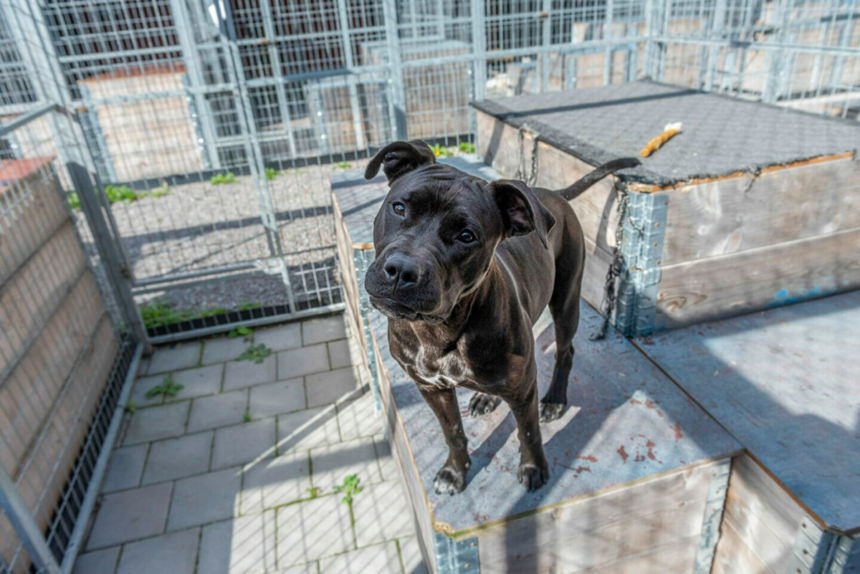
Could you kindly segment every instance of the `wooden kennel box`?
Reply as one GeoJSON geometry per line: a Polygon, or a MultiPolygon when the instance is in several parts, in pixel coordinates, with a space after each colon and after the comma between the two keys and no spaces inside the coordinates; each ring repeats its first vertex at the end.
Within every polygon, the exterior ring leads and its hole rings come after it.
{"type": "Polygon", "coordinates": [[[662,333],[631,341],[745,446],[747,453],[733,461],[721,533],[712,574],[845,574],[860,571],[860,387],[860,366],[851,358],[860,355],[860,290],[785,307],[662,333]]]}
{"type": "Polygon", "coordinates": [[[714,94],[644,81],[564,92],[556,92],[472,103],[477,111],[477,154],[506,177],[531,173],[535,152],[538,186],[561,190],[601,163],[619,157],[639,157],[643,165],[608,178],[572,202],[586,235],[588,258],[582,296],[596,307],[604,298],[604,282],[616,245],[619,199],[627,197],[621,247],[624,261],[614,322],[627,336],[634,336],[740,314],[854,289],[860,286],[860,167],[856,157],[860,141],[860,123],[810,114],[714,94]],[[670,122],[683,122],[682,132],[646,159],[638,152],[670,122]]]}
{"type": "MultiPolygon", "coordinates": [[[[409,378],[388,354],[387,319],[359,302],[377,372],[387,436],[408,494],[426,566],[432,573],[498,573],[547,574],[560,572],[703,573],[710,571],[723,510],[731,457],[741,446],[627,340],[615,332],[602,342],[590,342],[587,335],[596,329],[602,318],[584,302],[581,327],[575,343],[578,352],[571,384],[571,406],[561,420],[543,426],[543,440],[551,469],[551,482],[536,493],[527,493],[517,481],[518,446],[513,418],[504,405],[485,418],[464,420],[473,462],[466,491],[455,497],[436,495],[431,484],[447,453],[438,423],[409,378]]],[[[371,239],[372,221],[388,189],[382,177],[366,183],[357,171],[331,176],[342,232],[340,238],[369,261],[373,258],[371,239]]],[[[554,338],[550,322],[543,318],[536,327],[540,382],[544,391],[553,370],[554,338]]],[[[493,180],[496,174],[466,158],[448,158],[459,167],[493,180]]],[[[346,296],[362,298],[363,265],[355,265],[356,277],[346,296]]],[[[469,393],[460,394],[462,412],[467,412],[469,393]]]]}

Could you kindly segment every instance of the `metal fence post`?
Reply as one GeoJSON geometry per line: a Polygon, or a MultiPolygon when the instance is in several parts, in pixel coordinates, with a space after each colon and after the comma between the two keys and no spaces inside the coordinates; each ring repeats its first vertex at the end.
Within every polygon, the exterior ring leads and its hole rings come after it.
{"type": "Polygon", "coordinates": [[[551,44],[551,38],[552,28],[551,24],[552,0],[543,0],[542,11],[541,16],[543,20],[542,25],[542,44],[545,49],[540,56],[541,77],[540,80],[540,91],[545,92],[549,91],[550,74],[550,54],[548,49],[551,44]]]}
{"type": "Polygon", "coordinates": [[[408,140],[406,120],[405,99],[402,69],[400,55],[400,44],[397,20],[397,10],[395,0],[383,0],[383,11],[385,23],[386,41],[388,54],[390,99],[392,103],[394,114],[392,126],[392,139],[408,140]]]}
{"type": "Polygon", "coordinates": [[[147,332],[132,293],[132,277],[131,270],[121,263],[122,257],[116,250],[121,239],[113,235],[106,221],[89,172],[86,167],[76,162],[68,162],[66,166],[80,202],[81,207],[92,230],[95,246],[109,283],[113,290],[122,317],[134,339],[146,345],[148,340],[147,332]]]}
{"type": "Polygon", "coordinates": [[[484,0],[471,0],[472,46],[472,50],[475,62],[473,79],[474,83],[474,97],[477,102],[486,99],[486,87],[487,79],[486,75],[487,65],[486,50],[485,9],[484,0]]]}
{"type": "Polygon", "coordinates": [[[200,118],[199,124],[203,133],[204,144],[207,150],[211,166],[216,169],[221,167],[216,144],[216,135],[214,131],[214,121],[205,95],[194,89],[204,87],[205,81],[198,61],[199,55],[194,40],[193,29],[185,0],[170,0],[171,11],[176,21],[176,31],[182,55],[182,59],[185,64],[188,78],[191,87],[197,113],[200,118]]]}
{"type": "Polygon", "coordinates": [[[24,502],[20,497],[14,484],[4,467],[0,464],[0,505],[20,538],[28,553],[30,558],[40,571],[50,574],[61,574],[60,568],[54,556],[24,502]]]}
{"type": "Polygon", "coordinates": [[[603,84],[606,85],[610,84],[612,79],[613,57],[613,46],[611,43],[614,18],[614,0],[606,0],[605,8],[604,39],[607,43],[604,54],[603,84]]]}
{"type": "Polygon", "coordinates": [[[364,138],[362,117],[358,97],[356,82],[356,78],[353,72],[354,66],[354,58],[350,36],[350,19],[347,12],[346,0],[337,0],[338,8],[339,26],[342,36],[344,60],[345,66],[349,72],[346,78],[349,92],[351,110],[355,133],[356,141],[356,148],[361,149],[366,147],[364,138]]]}

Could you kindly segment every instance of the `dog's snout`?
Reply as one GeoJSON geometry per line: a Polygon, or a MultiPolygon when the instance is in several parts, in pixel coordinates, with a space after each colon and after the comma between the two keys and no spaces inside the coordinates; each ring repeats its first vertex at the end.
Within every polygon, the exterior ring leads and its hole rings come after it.
{"type": "Polygon", "coordinates": [[[401,253],[394,253],[387,258],[383,268],[385,275],[389,282],[393,283],[396,289],[400,289],[407,288],[417,283],[420,277],[420,273],[419,268],[415,260],[401,253]]]}

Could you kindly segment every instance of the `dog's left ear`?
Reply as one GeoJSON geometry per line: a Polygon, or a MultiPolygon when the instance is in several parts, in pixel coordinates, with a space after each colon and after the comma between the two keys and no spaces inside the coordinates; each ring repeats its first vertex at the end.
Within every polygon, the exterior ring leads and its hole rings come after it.
{"type": "Polygon", "coordinates": [[[378,152],[368,165],[365,172],[365,179],[371,179],[376,176],[381,165],[389,182],[393,183],[396,179],[407,173],[416,169],[421,166],[436,163],[435,154],[425,142],[418,140],[408,142],[401,141],[390,144],[378,152]]]}
{"type": "Polygon", "coordinates": [[[534,231],[544,246],[547,247],[547,235],[555,223],[555,217],[544,207],[530,188],[522,182],[511,180],[499,180],[492,183],[487,187],[493,194],[496,202],[501,212],[506,230],[509,236],[524,235],[534,231]]]}

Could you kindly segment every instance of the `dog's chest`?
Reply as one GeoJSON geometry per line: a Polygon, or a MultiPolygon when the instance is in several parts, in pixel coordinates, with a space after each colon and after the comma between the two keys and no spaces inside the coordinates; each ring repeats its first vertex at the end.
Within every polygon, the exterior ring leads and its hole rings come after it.
{"type": "Polygon", "coordinates": [[[441,388],[450,388],[472,380],[475,376],[468,364],[459,352],[455,351],[442,354],[419,345],[412,348],[402,348],[401,362],[408,373],[412,377],[441,388]]]}

